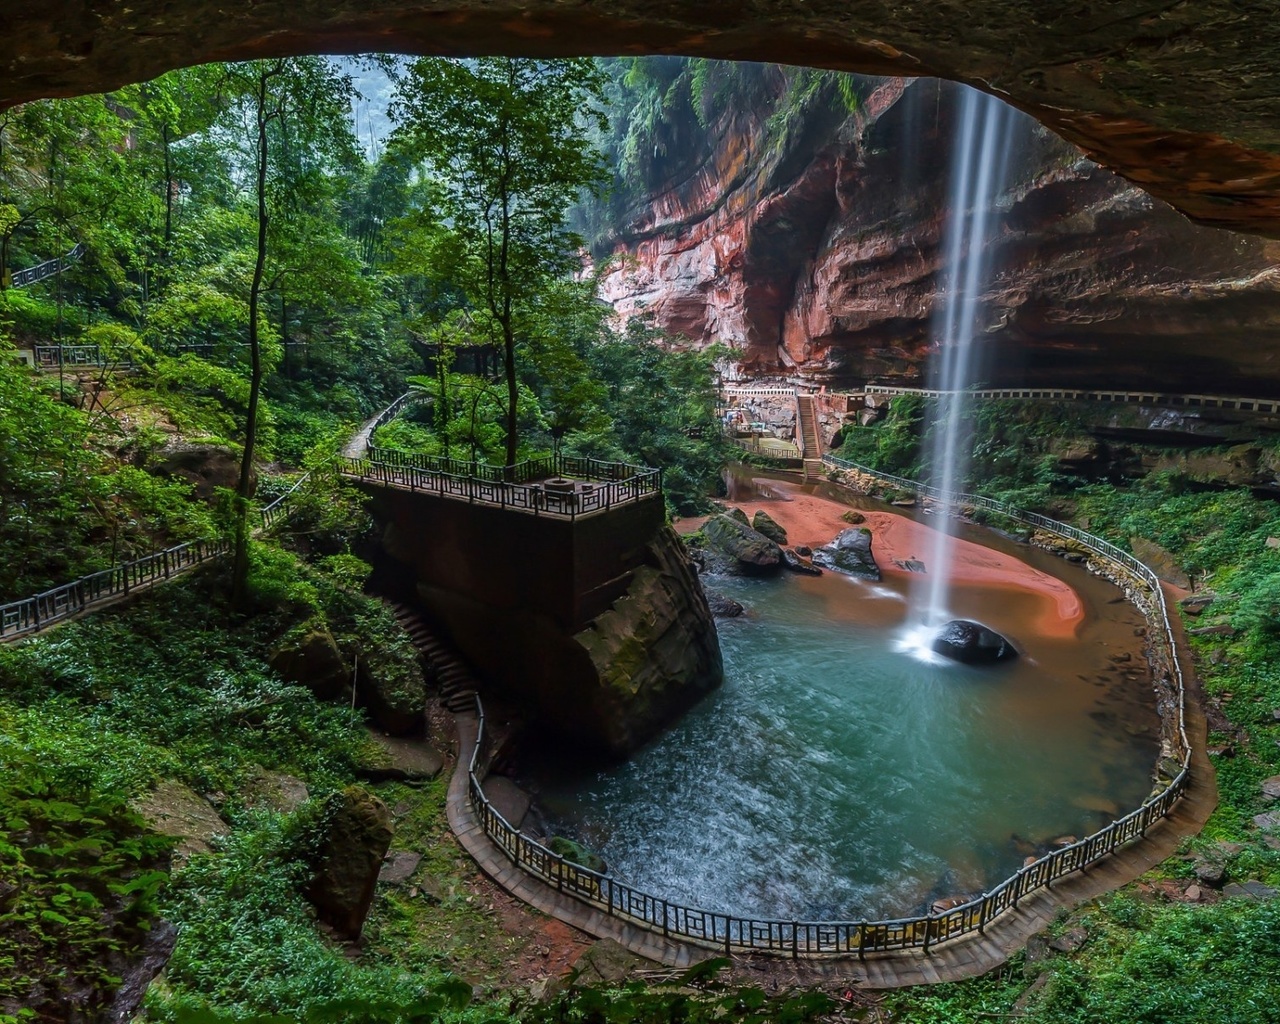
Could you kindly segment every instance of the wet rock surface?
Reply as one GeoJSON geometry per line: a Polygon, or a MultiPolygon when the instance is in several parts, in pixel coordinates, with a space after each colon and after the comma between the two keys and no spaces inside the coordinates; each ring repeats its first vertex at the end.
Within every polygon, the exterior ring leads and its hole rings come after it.
{"type": "Polygon", "coordinates": [[[757,510],[752,518],[750,526],[755,530],[781,546],[785,546],[787,542],[787,531],[762,510],[757,510]]]}
{"type": "Polygon", "coordinates": [[[814,564],[812,557],[805,557],[795,549],[785,548],[783,552],[784,566],[789,571],[804,575],[821,575],[823,570],[814,564]]]}
{"type": "Polygon", "coordinates": [[[989,664],[1015,659],[1019,653],[1008,640],[988,627],[969,620],[953,620],[941,626],[931,643],[931,649],[936,653],[966,664],[989,664]]]}
{"type": "Polygon", "coordinates": [[[707,571],[741,575],[767,575],[777,572],[783,564],[782,550],[777,543],[746,524],[744,514],[739,518],[728,513],[710,517],[703,528],[704,546],[704,563],[707,571]]]}
{"type": "Polygon", "coordinates": [[[744,612],[744,606],[737,601],[718,592],[711,590],[706,590],[706,598],[712,615],[716,618],[732,618],[741,616],[744,612]]]}
{"type": "MultiPolygon", "coordinates": [[[[944,273],[948,152],[957,118],[955,90],[921,80],[870,85],[855,114],[815,113],[793,139],[805,139],[803,152],[770,135],[768,109],[736,111],[716,123],[711,152],[668,154],[686,173],[635,207],[616,229],[614,252],[628,257],[604,278],[604,295],[626,314],[647,310],[661,326],[701,343],[730,342],[750,374],[800,374],[834,386],[897,377],[920,382],[929,350],[933,302],[944,273]]],[[[1267,244],[1196,227],[1028,122],[1019,120],[1012,179],[1000,202],[993,245],[995,264],[1019,268],[991,285],[982,330],[991,386],[1074,386],[1253,395],[1280,394],[1280,367],[1267,361],[1280,344],[1280,322],[1272,297],[1273,262],[1267,244]]],[[[1099,461],[1099,451],[1073,446],[1060,456],[1084,472],[1099,461]]],[[[1195,475],[1222,471],[1196,455],[1183,469],[1195,475]]],[[[1251,473],[1248,452],[1229,467],[1232,480],[1251,473]]]]}
{"type": "Polygon", "coordinates": [[[862,527],[854,527],[842,531],[831,544],[815,549],[812,561],[818,566],[867,580],[877,581],[881,579],[881,573],[872,551],[872,535],[870,530],[862,527]]]}

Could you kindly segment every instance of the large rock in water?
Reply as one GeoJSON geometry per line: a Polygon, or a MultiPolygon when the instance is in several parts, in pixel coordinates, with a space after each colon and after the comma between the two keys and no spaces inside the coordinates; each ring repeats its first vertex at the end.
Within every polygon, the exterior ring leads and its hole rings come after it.
{"type": "Polygon", "coordinates": [[[722,514],[710,518],[703,527],[709,570],[742,575],[763,575],[777,572],[783,564],[782,550],[777,543],[733,516],[722,514]]]}
{"type": "Polygon", "coordinates": [[[786,545],[788,540],[786,530],[763,510],[757,510],[752,518],[751,525],[753,529],[780,545],[786,545]]]}
{"type": "Polygon", "coordinates": [[[379,873],[393,835],[390,811],[380,799],[357,785],[331,795],[324,809],[321,825],[322,837],[314,864],[315,872],[306,895],[316,907],[318,916],[344,937],[353,941],[359,938],[373,896],[379,873]]]}
{"type": "Polygon", "coordinates": [[[870,530],[862,527],[854,527],[841,532],[832,543],[814,551],[813,562],[817,565],[860,578],[876,581],[881,580],[881,574],[872,552],[872,535],[870,530]]]}
{"type": "Polygon", "coordinates": [[[713,616],[717,618],[731,618],[741,616],[744,612],[744,608],[741,603],[718,592],[707,590],[705,593],[709,608],[713,616]]]}
{"type": "Polygon", "coordinates": [[[933,639],[931,646],[934,652],[967,664],[985,664],[1015,659],[1018,653],[1009,641],[994,631],[978,623],[968,620],[952,620],[941,627],[933,639]]]}

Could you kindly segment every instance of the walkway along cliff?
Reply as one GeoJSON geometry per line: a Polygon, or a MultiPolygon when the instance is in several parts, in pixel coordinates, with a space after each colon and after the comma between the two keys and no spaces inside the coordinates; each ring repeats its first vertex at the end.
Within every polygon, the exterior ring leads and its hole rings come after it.
{"type": "Polygon", "coordinates": [[[1090,570],[1111,577],[1149,620],[1157,709],[1162,720],[1161,754],[1152,791],[1143,803],[1099,831],[1028,862],[1011,877],[965,903],[935,905],[927,915],[890,920],[794,921],[745,918],[708,909],[681,905],[565,859],[511,826],[488,800],[483,783],[493,751],[486,741],[484,706],[477,698],[475,716],[459,715],[460,756],[449,791],[449,823],[466,849],[498,883],[530,904],[595,935],[613,938],[637,953],[677,966],[687,966],[711,949],[724,955],[759,954],[807,961],[798,976],[808,981],[835,977],[880,988],[960,979],[987,973],[1055,919],[1059,911],[1128,883],[1172,854],[1184,836],[1199,832],[1217,802],[1214,774],[1205,752],[1205,720],[1189,694],[1161,582],[1147,566],[1110,544],[1075,527],[973,495],[951,494],[826,456],[822,458],[841,483],[860,491],[889,483],[954,507],[977,507],[1078,543],[1090,551],[1090,570]]]}

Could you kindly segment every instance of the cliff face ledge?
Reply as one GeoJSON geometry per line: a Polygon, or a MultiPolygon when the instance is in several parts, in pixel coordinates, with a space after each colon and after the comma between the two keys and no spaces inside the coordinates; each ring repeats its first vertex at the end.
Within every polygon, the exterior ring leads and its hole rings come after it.
{"type": "Polygon", "coordinates": [[[206,0],[135,0],[125,5],[90,0],[9,0],[0,21],[0,108],[32,98],[108,90],[184,64],[306,53],[399,52],[433,54],[511,53],[529,55],[670,53],[824,67],[875,74],[942,77],[974,85],[1006,98],[1094,157],[1189,215],[1207,223],[1274,234],[1280,231],[1280,123],[1273,98],[1280,94],[1280,43],[1269,8],[1221,0],[1165,4],[1125,0],[1105,4],[1047,5],[1041,0],[975,0],[962,4],[925,4],[896,0],[723,3],[690,4],[673,0],[612,0],[607,6],[582,0],[390,0],[373,6],[362,0],[266,0],[233,6],[206,0]]]}
{"type": "Polygon", "coordinates": [[[668,526],[650,544],[651,563],[636,571],[627,593],[574,638],[590,657],[599,682],[581,695],[580,713],[592,736],[603,740],[609,752],[621,756],[632,752],[723,681],[722,659],[714,624],[702,587],[686,556],[682,543],[668,526]]]}
{"type": "MultiPolygon", "coordinates": [[[[950,146],[958,89],[935,81],[878,82],[857,111],[807,152],[776,152],[749,110],[716,127],[719,141],[710,159],[619,228],[617,254],[627,257],[603,280],[603,295],[625,314],[649,312],[659,325],[701,344],[721,342],[736,348],[749,374],[795,370],[834,387],[870,377],[922,380],[942,264],[950,146]]],[[[1091,162],[1029,119],[1018,119],[1011,182],[998,201],[994,256],[997,273],[986,296],[988,315],[978,326],[986,357],[979,378],[989,383],[1143,387],[1175,391],[1280,394],[1280,246],[1264,239],[1197,227],[1135,187],[1091,162]]]]}

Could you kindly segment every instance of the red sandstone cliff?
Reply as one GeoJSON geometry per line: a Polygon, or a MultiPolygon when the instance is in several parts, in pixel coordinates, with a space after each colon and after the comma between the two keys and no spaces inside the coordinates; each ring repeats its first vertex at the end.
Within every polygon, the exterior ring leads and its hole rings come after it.
{"type": "MultiPolygon", "coordinates": [[[[941,258],[956,87],[931,80],[866,80],[857,112],[823,119],[774,139],[764,112],[741,108],[721,115],[707,130],[714,142],[687,160],[668,186],[634,207],[615,230],[617,265],[602,281],[602,294],[623,313],[650,312],[658,325],[703,344],[719,342],[735,347],[748,374],[793,369],[820,382],[842,385],[862,378],[919,377],[928,348],[941,258]]],[[[1028,118],[1019,116],[1011,182],[997,202],[996,273],[980,329],[987,356],[981,378],[992,383],[1079,384],[1280,395],[1280,273],[1280,243],[1197,226],[1089,160],[1028,118]]]]}

